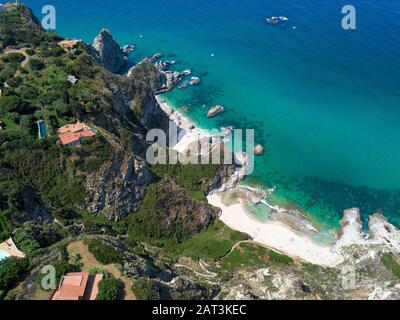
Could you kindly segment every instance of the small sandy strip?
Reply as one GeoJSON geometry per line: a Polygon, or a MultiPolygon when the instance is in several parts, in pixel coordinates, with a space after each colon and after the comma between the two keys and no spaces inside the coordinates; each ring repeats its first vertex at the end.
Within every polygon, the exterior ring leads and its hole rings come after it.
{"type": "Polygon", "coordinates": [[[279,251],[292,257],[301,259],[311,263],[323,266],[335,266],[343,261],[343,257],[329,246],[325,246],[295,232],[289,227],[282,223],[273,221],[269,222],[262,222],[258,221],[247,212],[241,199],[239,203],[233,204],[228,206],[223,203],[220,194],[214,194],[207,197],[209,203],[214,206],[220,208],[222,212],[220,220],[233,229],[250,235],[255,242],[279,251]]]}

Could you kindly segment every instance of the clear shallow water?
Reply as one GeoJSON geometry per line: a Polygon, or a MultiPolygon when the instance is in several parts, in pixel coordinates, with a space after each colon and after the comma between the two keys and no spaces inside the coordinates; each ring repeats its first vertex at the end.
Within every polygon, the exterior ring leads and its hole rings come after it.
{"type": "MultiPolygon", "coordinates": [[[[400,116],[400,1],[352,1],[357,10],[357,31],[344,31],[341,27],[341,7],[345,3],[337,0],[307,0],[299,1],[247,0],[204,1],[184,0],[163,1],[159,0],[141,0],[118,2],[107,0],[100,1],[54,0],[58,15],[58,32],[65,36],[78,37],[90,42],[102,27],[107,27],[122,44],[134,42],[139,46],[132,58],[137,62],[143,57],[160,51],[178,61],[179,70],[190,66],[203,81],[200,87],[183,90],[175,90],[166,97],[177,106],[193,104],[188,115],[204,127],[210,128],[231,125],[240,128],[255,128],[256,141],[265,145],[267,154],[256,159],[256,173],[247,181],[278,189],[272,200],[286,205],[298,206],[307,211],[326,229],[337,227],[343,209],[356,206],[361,208],[364,218],[380,207],[391,222],[400,226],[400,131],[398,124],[400,116]],[[228,111],[212,120],[206,119],[203,105],[210,106],[218,103],[225,105],[228,111]],[[284,25],[269,25],[264,22],[264,17],[283,14],[289,17],[289,22],[284,25]]],[[[37,14],[46,1],[32,0],[26,2],[34,7],[37,14]]]]}

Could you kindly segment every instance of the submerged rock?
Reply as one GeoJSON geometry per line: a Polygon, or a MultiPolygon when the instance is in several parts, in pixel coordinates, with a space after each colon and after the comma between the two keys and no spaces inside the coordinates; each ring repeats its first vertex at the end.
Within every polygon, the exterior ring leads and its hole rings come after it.
{"type": "Polygon", "coordinates": [[[264,147],[260,144],[258,144],[258,146],[257,144],[253,150],[255,155],[260,155],[264,154],[264,147]]]}
{"type": "Polygon", "coordinates": [[[223,112],[224,111],[224,107],[221,105],[217,105],[209,109],[208,114],[207,112],[207,117],[210,118],[214,117],[218,114],[223,112]]]}

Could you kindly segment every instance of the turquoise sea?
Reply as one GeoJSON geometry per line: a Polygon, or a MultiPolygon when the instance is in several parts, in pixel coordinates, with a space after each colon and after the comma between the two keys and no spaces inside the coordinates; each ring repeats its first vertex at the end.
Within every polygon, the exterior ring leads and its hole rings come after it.
{"type": "MultiPolygon", "coordinates": [[[[167,97],[177,108],[192,104],[188,115],[202,127],[211,128],[232,125],[238,128],[255,128],[257,142],[266,146],[266,155],[256,158],[256,172],[246,181],[266,187],[276,186],[277,190],[271,201],[301,208],[326,229],[337,228],[343,209],[351,207],[361,208],[364,219],[378,209],[382,210],[392,223],[400,226],[400,7],[400,1],[353,0],[357,15],[357,30],[345,30],[341,29],[341,9],[348,1],[330,0],[245,0],[207,0],[203,1],[185,0],[139,0],[113,1],[51,0],[57,11],[57,31],[64,36],[78,37],[91,42],[102,27],[107,27],[121,44],[136,43],[138,47],[131,60],[137,63],[142,57],[162,51],[169,59],[177,60],[177,69],[192,68],[203,80],[199,87],[172,91],[167,97]],[[206,107],[222,103],[228,111],[211,120],[205,118],[206,107]],[[273,15],[286,15],[290,20],[284,24],[268,25],[263,19],[273,15]]],[[[32,0],[26,1],[40,15],[41,7],[50,1],[32,0]]]]}

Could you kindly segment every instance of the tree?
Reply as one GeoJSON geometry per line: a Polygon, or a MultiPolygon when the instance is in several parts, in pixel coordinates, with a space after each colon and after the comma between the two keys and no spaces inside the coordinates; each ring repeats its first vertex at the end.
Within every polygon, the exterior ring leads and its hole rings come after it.
{"type": "Polygon", "coordinates": [[[0,291],[6,292],[13,286],[17,283],[17,282],[28,269],[29,267],[29,263],[28,259],[24,259],[11,257],[4,260],[0,261],[0,291]]]}
{"type": "Polygon", "coordinates": [[[21,100],[19,97],[15,96],[4,96],[0,97],[0,114],[5,114],[8,112],[19,112],[21,108],[21,100]]]}
{"type": "Polygon", "coordinates": [[[88,245],[89,250],[101,264],[108,264],[116,262],[118,262],[120,256],[119,252],[110,246],[111,245],[106,244],[99,240],[93,240],[89,242],[89,247],[88,245]]]}
{"type": "Polygon", "coordinates": [[[159,300],[160,298],[159,289],[157,283],[153,280],[140,278],[142,279],[137,279],[134,283],[132,287],[132,290],[138,300],[159,300]]]}
{"type": "Polygon", "coordinates": [[[22,115],[20,121],[20,125],[21,129],[28,133],[29,134],[33,134],[33,125],[34,119],[33,115],[22,115]]]}
{"type": "Polygon", "coordinates": [[[115,279],[112,275],[107,273],[101,281],[99,282],[98,287],[99,291],[96,300],[118,300],[118,299],[123,288],[123,283],[119,280],[115,279]]]}
{"type": "Polygon", "coordinates": [[[20,120],[20,116],[19,113],[14,112],[10,112],[6,114],[7,119],[11,120],[12,121],[17,124],[18,124],[20,120]]]}
{"type": "Polygon", "coordinates": [[[31,69],[35,71],[39,71],[43,69],[44,69],[45,65],[44,62],[38,59],[32,59],[29,61],[29,65],[31,69]]]}
{"type": "Polygon", "coordinates": [[[20,63],[24,61],[25,60],[25,56],[23,54],[14,52],[16,53],[10,53],[2,57],[1,60],[6,63],[20,63]]]}

